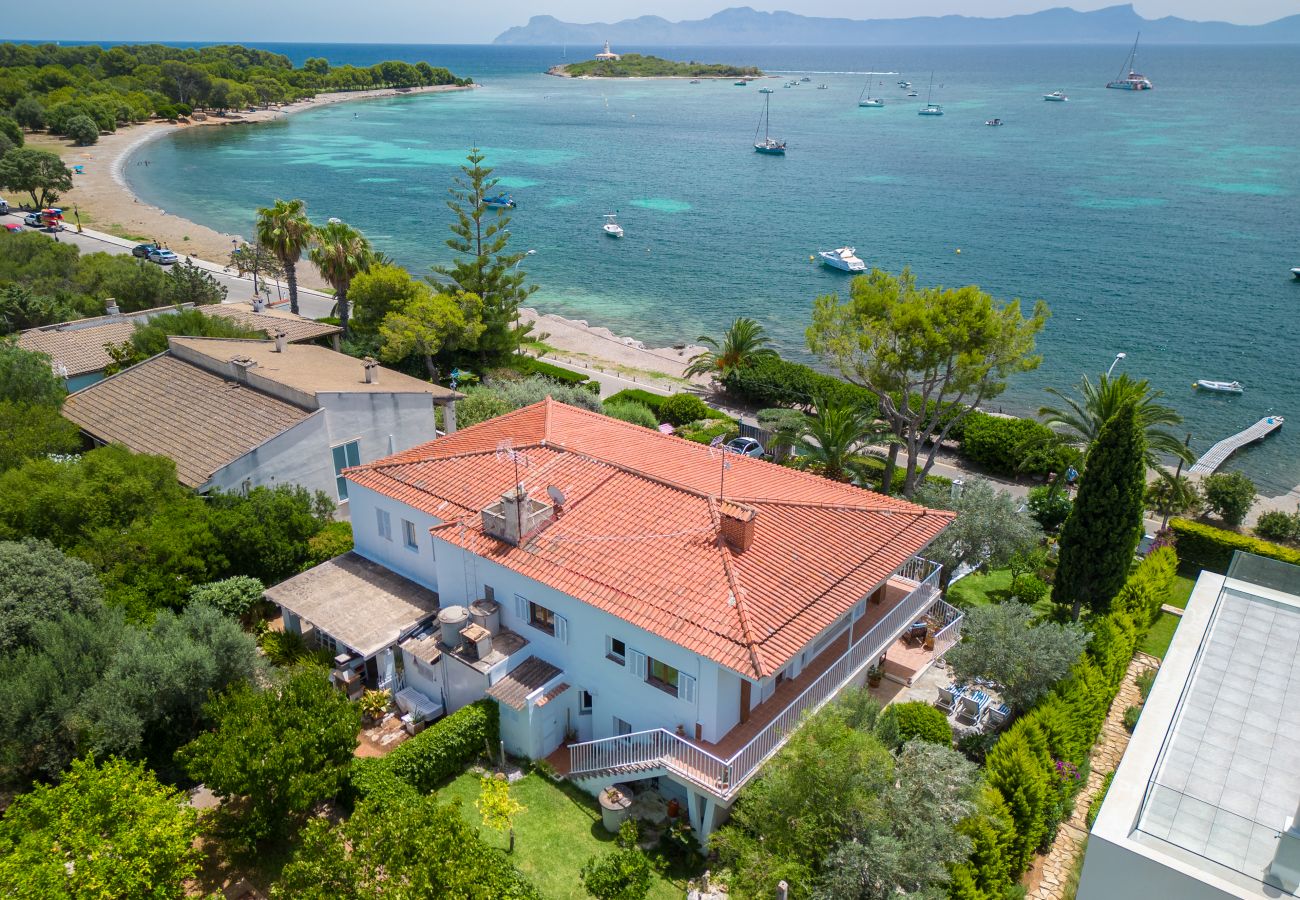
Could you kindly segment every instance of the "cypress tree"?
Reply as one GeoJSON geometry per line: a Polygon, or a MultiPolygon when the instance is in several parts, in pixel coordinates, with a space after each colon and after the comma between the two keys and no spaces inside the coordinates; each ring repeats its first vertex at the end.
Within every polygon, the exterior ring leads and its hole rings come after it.
{"type": "Polygon", "coordinates": [[[1061,532],[1059,561],[1053,591],[1053,601],[1070,606],[1072,619],[1077,621],[1084,605],[1097,614],[1105,612],[1126,581],[1142,529],[1146,445],[1133,401],[1122,406],[1102,428],[1088,456],[1086,470],[1081,479],[1077,500],[1061,532]]]}

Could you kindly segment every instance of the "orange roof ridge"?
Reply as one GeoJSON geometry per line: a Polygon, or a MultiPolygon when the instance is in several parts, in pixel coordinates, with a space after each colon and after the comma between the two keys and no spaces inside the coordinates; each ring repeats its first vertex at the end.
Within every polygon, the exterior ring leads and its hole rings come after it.
{"type": "MultiPolygon", "coordinates": [[[[888,495],[877,495],[894,502],[886,505],[876,505],[845,503],[832,503],[824,501],[780,498],[755,498],[728,496],[726,501],[754,505],[771,505],[862,512],[873,512],[883,514],[900,514],[918,516],[939,515],[955,519],[955,511],[927,507],[905,500],[899,500],[888,495]]],[[[859,490],[874,494],[866,489],[858,488],[859,490]]]]}
{"type": "Polygon", "coordinates": [[[744,597],[744,589],[739,580],[739,575],[733,563],[732,555],[721,532],[719,501],[713,497],[709,497],[708,501],[711,518],[714,526],[718,531],[715,541],[729,584],[733,608],[756,676],[762,679],[765,669],[764,662],[749,622],[744,597]]]}

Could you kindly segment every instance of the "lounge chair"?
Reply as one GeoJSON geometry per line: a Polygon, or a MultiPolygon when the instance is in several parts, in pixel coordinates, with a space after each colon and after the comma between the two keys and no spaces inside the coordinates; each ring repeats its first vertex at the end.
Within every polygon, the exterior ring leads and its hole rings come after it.
{"type": "Polygon", "coordinates": [[[954,686],[938,689],[938,696],[936,702],[936,706],[950,716],[956,707],[960,691],[954,686]]]}
{"type": "Polygon", "coordinates": [[[995,708],[990,706],[988,713],[988,719],[991,725],[998,728],[1002,727],[1010,719],[1011,711],[1007,704],[1003,703],[995,708]]]}
{"type": "Polygon", "coordinates": [[[958,718],[968,718],[972,724],[978,724],[992,700],[983,690],[975,689],[963,695],[958,700],[958,718]]]}

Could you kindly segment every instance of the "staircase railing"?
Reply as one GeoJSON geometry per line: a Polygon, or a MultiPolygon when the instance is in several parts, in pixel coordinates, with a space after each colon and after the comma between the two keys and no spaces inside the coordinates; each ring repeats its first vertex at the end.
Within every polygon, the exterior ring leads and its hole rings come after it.
{"type": "Polygon", "coordinates": [[[939,600],[939,565],[919,558],[910,561],[896,577],[917,582],[915,587],[745,745],[725,762],[684,738],[662,728],[570,745],[570,774],[577,775],[630,767],[655,765],[665,767],[725,800],[737,792],[800,724],[804,716],[821,708],[866,667],[878,659],[906,627],[923,615],[939,600]]]}

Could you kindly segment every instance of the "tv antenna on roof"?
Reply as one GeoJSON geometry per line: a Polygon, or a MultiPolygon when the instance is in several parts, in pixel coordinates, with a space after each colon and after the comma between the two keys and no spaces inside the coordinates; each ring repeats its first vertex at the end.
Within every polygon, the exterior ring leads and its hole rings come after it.
{"type": "Polygon", "coordinates": [[[709,450],[711,457],[720,458],[721,464],[719,494],[719,500],[723,500],[725,484],[725,472],[730,467],[730,463],[726,456],[731,452],[724,445],[724,434],[719,434],[709,442],[709,450]]]}

